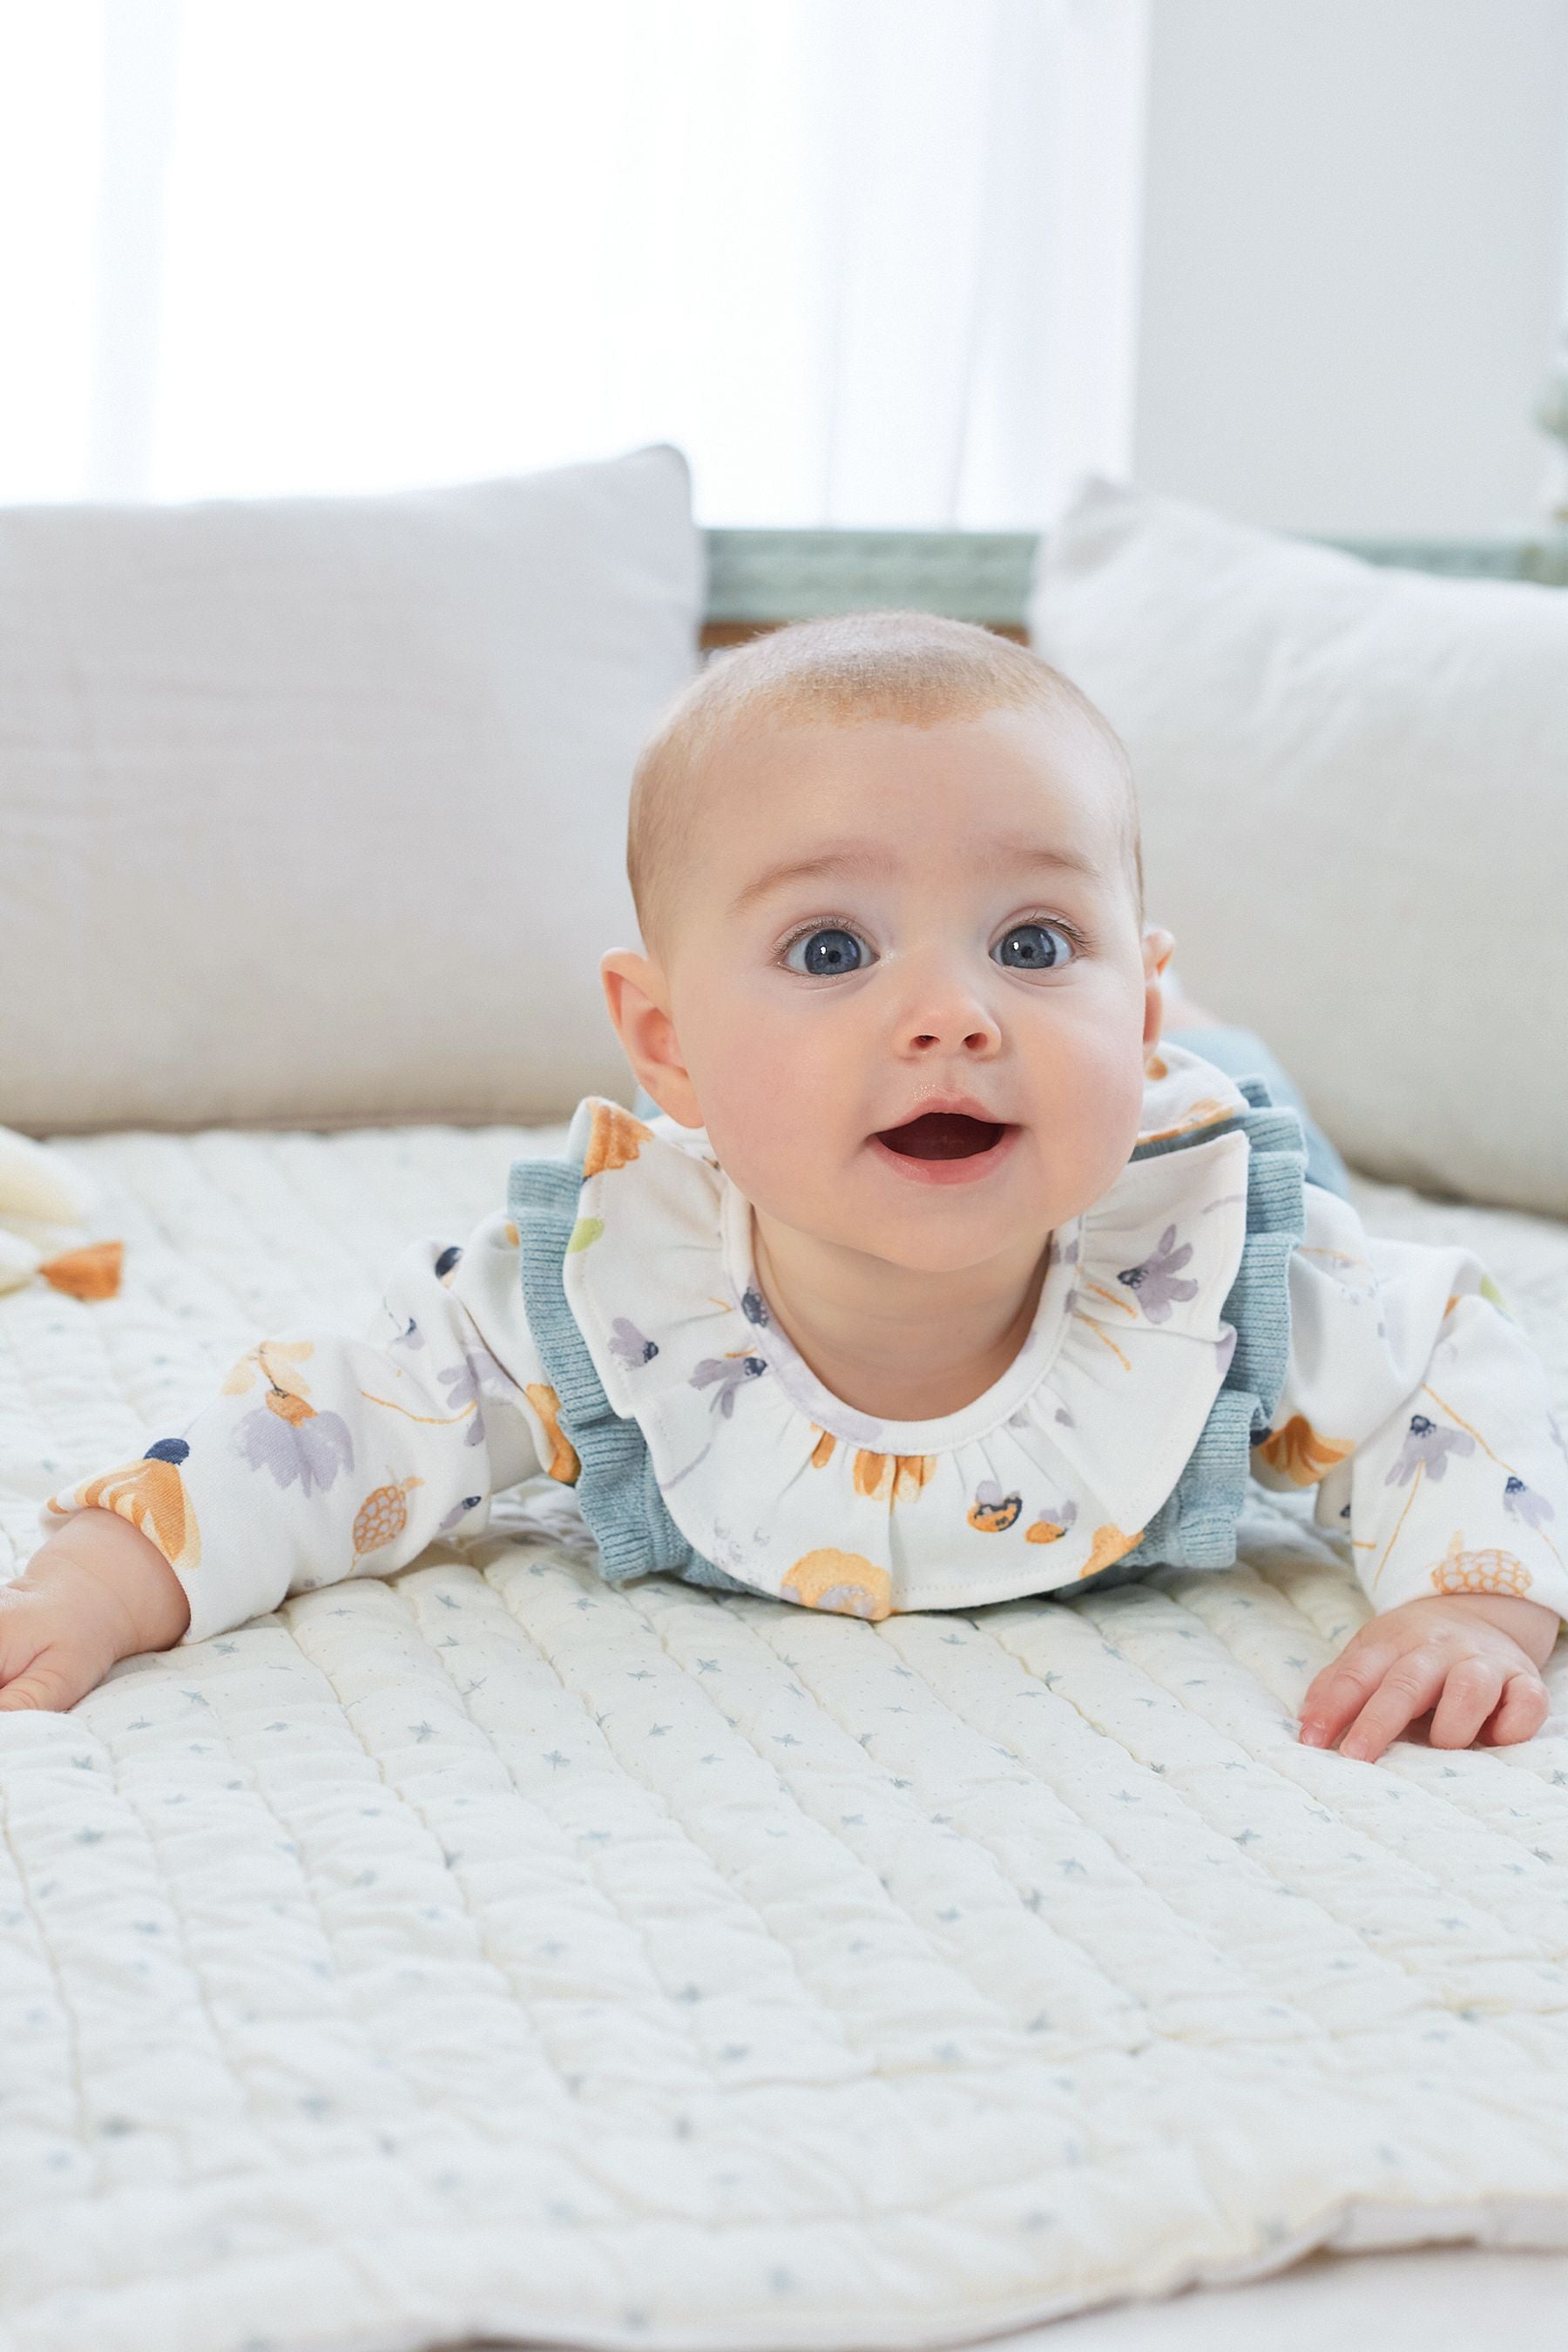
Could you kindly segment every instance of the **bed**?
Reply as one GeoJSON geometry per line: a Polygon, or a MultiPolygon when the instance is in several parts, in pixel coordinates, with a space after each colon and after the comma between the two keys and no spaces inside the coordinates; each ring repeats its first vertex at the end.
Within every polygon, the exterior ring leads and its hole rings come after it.
{"type": "MultiPolygon", "coordinates": [[[[1568,1665],[1552,1660],[1553,1719],[1526,1748],[1450,1756],[1405,1739],[1375,1767],[1298,1747],[1292,1708],[1365,1608],[1342,1559],[1292,1507],[1258,1496],[1236,1571],[1162,1574],[1114,1592],[861,1624],[659,1581],[605,1587],[572,1500],[544,1481],[506,1496],[483,1538],[436,1547],[402,1574],[323,1589],[214,1642],[125,1662],[68,1716],[6,1715],[0,1741],[0,2352],[379,2352],[503,2341],[767,2352],[1005,2341],[1076,2352],[1303,2345],[1336,2326],[1443,2352],[1504,2325],[1518,2341],[1550,2341],[1568,2268],[1568,1665]]],[[[511,1157],[562,1143],[558,1124],[126,1125],[48,1144],[97,1187],[96,1229],[125,1244],[119,1292],[83,1300],[38,1280],[0,1299],[0,1577],[35,1548],[38,1503],[59,1483],[182,1421],[258,1334],[310,1316],[367,1325],[389,1261],[416,1233],[460,1234],[500,1197],[511,1157]]],[[[1356,1180],[1374,1230],[1473,1242],[1540,1347],[1568,1412],[1568,1223],[1356,1180]]]]}

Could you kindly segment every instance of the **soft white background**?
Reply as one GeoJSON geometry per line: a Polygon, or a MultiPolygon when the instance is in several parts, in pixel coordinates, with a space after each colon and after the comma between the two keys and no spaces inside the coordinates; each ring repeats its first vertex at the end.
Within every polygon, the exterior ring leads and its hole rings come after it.
{"type": "Polygon", "coordinates": [[[1568,6],[1563,0],[1153,0],[1135,474],[1143,486],[1197,499],[1253,520],[1303,530],[1475,533],[1537,519],[1544,446],[1530,419],[1555,321],[1563,314],[1568,215],[1568,6]]]}
{"type": "Polygon", "coordinates": [[[0,299],[14,362],[0,372],[0,499],[374,489],[530,468],[667,438],[690,452],[705,520],[1007,523],[1051,509],[1079,466],[1123,468],[1130,450],[1144,11],[1134,0],[0,0],[0,299]]]}
{"type": "Polygon", "coordinates": [[[1479,531],[1537,516],[1546,461],[1530,415],[1563,308],[1568,189],[1568,0],[0,0],[0,500],[365,490],[521,470],[668,437],[690,451],[704,521],[1037,527],[1051,520],[1075,475],[1094,468],[1298,530],[1479,531]]]}

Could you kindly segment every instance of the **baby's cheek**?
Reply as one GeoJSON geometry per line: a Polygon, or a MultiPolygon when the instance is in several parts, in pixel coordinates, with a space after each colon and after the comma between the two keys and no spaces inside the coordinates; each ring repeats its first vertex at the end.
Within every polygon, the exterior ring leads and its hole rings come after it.
{"type": "Polygon", "coordinates": [[[1041,1145],[1058,1184],[1071,1196],[1071,1205],[1058,1208],[1058,1222],[1101,1199],[1125,1170],[1139,1139],[1143,1103],[1141,1063],[1131,1076],[1122,1068],[1092,1068],[1076,1080],[1061,1110],[1042,1122],[1041,1145]]]}

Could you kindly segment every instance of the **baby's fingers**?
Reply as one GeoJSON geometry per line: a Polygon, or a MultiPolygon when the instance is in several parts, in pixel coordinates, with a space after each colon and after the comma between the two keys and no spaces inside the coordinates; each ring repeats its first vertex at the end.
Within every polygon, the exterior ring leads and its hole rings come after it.
{"type": "Polygon", "coordinates": [[[1449,1671],[1449,1662],[1432,1652],[1418,1648],[1404,1652],[1388,1668],[1377,1688],[1355,1717],[1341,1743],[1341,1754],[1362,1760],[1374,1760],[1401,1732],[1435,1705],[1449,1671]]]}
{"type": "Polygon", "coordinates": [[[1351,1722],[1381,1683],[1397,1652],[1391,1646],[1370,1641],[1352,1645],[1314,1678],[1304,1696],[1300,1716],[1300,1738],[1304,1745],[1331,1747],[1342,1729],[1351,1722]]]}
{"type": "Polygon", "coordinates": [[[46,1657],[39,1658],[0,1687],[0,1710],[40,1709],[49,1711],[67,1711],[83,1693],[79,1688],[72,1689],[69,1677],[46,1657]]]}
{"type": "Polygon", "coordinates": [[[26,1636],[15,1622],[0,1619],[0,1710],[68,1711],[100,1680],[106,1666],[95,1671],[87,1654],[72,1645],[26,1636]]]}
{"type": "Polygon", "coordinates": [[[0,1688],[0,1709],[33,1709],[67,1712],[85,1692],[74,1686],[68,1676],[41,1661],[0,1688]]]}
{"type": "Polygon", "coordinates": [[[1544,1684],[1539,1676],[1520,1672],[1510,1675],[1504,1685],[1501,1701],[1484,1730],[1484,1736],[1489,1744],[1512,1744],[1531,1738],[1544,1725],[1551,1712],[1551,1699],[1544,1684]]]}
{"type": "Polygon", "coordinates": [[[1459,1660],[1449,1668],[1428,1734],[1430,1745],[1441,1748],[1464,1748],[1471,1744],[1498,1706],[1508,1676],[1501,1663],[1472,1656],[1459,1660]]]}

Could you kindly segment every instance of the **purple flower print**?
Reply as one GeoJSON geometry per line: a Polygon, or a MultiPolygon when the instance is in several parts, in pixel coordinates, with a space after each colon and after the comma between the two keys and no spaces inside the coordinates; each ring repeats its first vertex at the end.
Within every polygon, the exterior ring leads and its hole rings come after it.
{"type": "Polygon", "coordinates": [[[398,1330],[388,1343],[388,1349],[404,1348],[412,1352],[423,1349],[426,1344],[426,1339],[415,1318],[410,1316],[405,1325],[398,1330]]]}
{"type": "Polygon", "coordinates": [[[770,1319],[765,1302],[754,1286],[748,1286],[743,1293],[742,1302],[742,1310],[746,1319],[754,1326],[766,1327],[770,1319]]]}
{"type": "Polygon", "coordinates": [[[316,1412],[298,1399],[289,1399],[290,1411],[285,1414],[264,1405],[247,1413],[232,1433],[235,1449],[251,1467],[269,1470],[282,1489],[298,1481],[306,1496],[315,1489],[327,1491],[341,1471],[353,1468],[352,1435],[345,1422],[332,1412],[316,1412]]]}
{"type": "Polygon", "coordinates": [[[617,1317],[612,1325],[610,1345],[612,1353],[630,1367],[637,1368],[656,1358],[659,1351],[657,1342],[646,1338],[626,1318],[617,1317]]]}
{"type": "Polygon", "coordinates": [[[708,1555],[715,1566],[743,1578],[749,1564],[754,1573],[759,1561],[765,1560],[769,1548],[769,1539],[765,1529],[754,1528],[749,1540],[738,1538],[727,1522],[715,1518],[712,1524],[708,1555]]]}
{"type": "Polygon", "coordinates": [[[1554,1509],[1547,1498],[1536,1493],[1516,1475],[1510,1475],[1506,1481],[1503,1498],[1505,1511],[1534,1530],[1540,1531],[1543,1521],[1555,1518],[1554,1509]]]}
{"type": "MultiPolygon", "coordinates": [[[[711,1402],[724,1418],[732,1417],[734,1395],[741,1386],[768,1370],[766,1360],[759,1356],[747,1354],[737,1357],[704,1359],[697,1364],[689,1383],[695,1388],[713,1388],[711,1402]]],[[[698,1454],[679,1470],[660,1482],[666,1492],[697,1469],[710,1451],[715,1439],[710,1437],[698,1454]]]]}
{"type": "Polygon", "coordinates": [[[1434,1484],[1443,1479],[1449,1455],[1461,1458],[1474,1453],[1475,1441],[1468,1433],[1441,1428],[1425,1414],[1413,1414],[1400,1455],[1385,1477],[1385,1486],[1405,1486],[1424,1467],[1434,1484]]]}
{"type": "Polygon", "coordinates": [[[489,1350],[481,1344],[464,1350],[464,1363],[443,1370],[437,1376],[442,1386],[447,1390],[447,1405],[455,1412],[472,1405],[473,1413],[465,1442],[469,1447],[484,1443],[483,1398],[487,1389],[505,1394],[510,1388],[503,1370],[489,1350]]]}
{"type": "Polygon", "coordinates": [[[690,1379],[691,1386],[702,1388],[718,1383],[710,1401],[726,1419],[732,1415],[734,1397],[738,1388],[768,1370],[765,1360],[758,1356],[748,1354],[736,1358],[705,1359],[696,1366],[690,1379]]]}
{"type": "Polygon", "coordinates": [[[455,1271],[464,1253],[459,1245],[452,1244],[443,1249],[435,1262],[434,1272],[443,1284],[449,1286],[448,1278],[455,1271]]]}
{"type": "Polygon", "coordinates": [[[1148,1321],[1158,1324],[1169,1320],[1173,1303],[1189,1301],[1198,1294],[1197,1281],[1180,1278],[1180,1270],[1188,1264],[1193,1255],[1191,1244],[1176,1247],[1176,1226],[1167,1225],[1154,1251],[1142,1263],[1120,1272],[1116,1279],[1133,1292],[1148,1321]]]}
{"type": "Polygon", "coordinates": [[[1026,1540],[1031,1543],[1048,1544],[1058,1540],[1076,1526],[1079,1509],[1075,1499],[1069,1498],[1060,1504],[1046,1503],[1026,1530],[1026,1540]]]}
{"type": "Polygon", "coordinates": [[[473,1509],[478,1507],[482,1497],[477,1494],[461,1499],[452,1507],[440,1522],[436,1531],[437,1535],[448,1533],[473,1509]]]}

